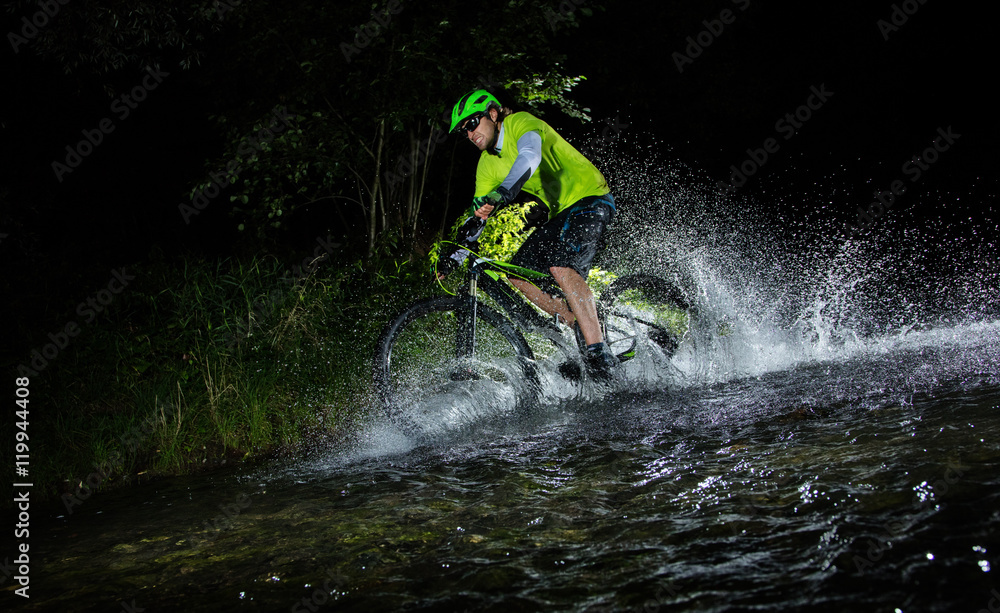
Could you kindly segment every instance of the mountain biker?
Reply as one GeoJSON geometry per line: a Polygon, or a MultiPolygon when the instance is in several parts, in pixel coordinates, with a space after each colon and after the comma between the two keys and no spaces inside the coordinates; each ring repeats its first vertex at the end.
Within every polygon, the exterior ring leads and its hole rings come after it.
{"type": "MultiPolygon", "coordinates": [[[[459,237],[474,242],[493,209],[513,201],[522,189],[539,199],[548,208],[528,215],[530,221],[545,222],[531,234],[512,259],[512,264],[551,274],[566,297],[565,301],[553,297],[526,280],[509,276],[509,282],[546,313],[559,316],[564,323],[578,328],[585,341],[584,364],[591,377],[606,379],[614,375],[619,361],[605,344],[597,313],[594,295],[586,282],[594,258],[603,245],[604,231],[615,215],[615,203],[604,177],[593,164],[542,120],[526,112],[513,112],[485,90],[477,90],[462,97],[453,108],[450,131],[465,135],[481,152],[477,170],[473,214],[459,232],[459,237]]],[[[468,252],[450,255],[455,260],[462,261],[468,252]]]]}

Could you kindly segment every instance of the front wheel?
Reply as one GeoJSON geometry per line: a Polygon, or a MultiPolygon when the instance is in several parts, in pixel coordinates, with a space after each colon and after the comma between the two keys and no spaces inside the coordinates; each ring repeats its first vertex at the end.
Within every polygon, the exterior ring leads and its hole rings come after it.
{"type": "Polygon", "coordinates": [[[631,360],[643,346],[657,349],[666,358],[672,356],[680,344],[690,333],[691,317],[691,305],[677,285],[665,279],[643,274],[625,276],[615,280],[602,293],[598,304],[606,342],[611,350],[623,361],[631,360]]]}
{"type": "Polygon", "coordinates": [[[475,411],[468,406],[470,397],[490,400],[521,400],[525,389],[535,389],[537,381],[532,351],[522,335],[506,318],[484,304],[469,304],[465,297],[439,297],[418,301],[407,307],[386,326],[378,340],[374,355],[373,380],[378,399],[391,417],[398,418],[404,414],[418,420],[428,413],[436,413],[433,418],[447,418],[446,413],[475,411]]]}

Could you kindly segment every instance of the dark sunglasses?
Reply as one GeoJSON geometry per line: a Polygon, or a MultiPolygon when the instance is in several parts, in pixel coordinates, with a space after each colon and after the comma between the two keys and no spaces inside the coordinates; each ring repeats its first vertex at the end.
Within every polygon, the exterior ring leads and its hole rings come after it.
{"type": "Polygon", "coordinates": [[[485,114],[481,113],[473,116],[468,119],[463,125],[458,127],[456,131],[460,134],[470,132],[476,130],[482,118],[485,117],[485,114]]]}

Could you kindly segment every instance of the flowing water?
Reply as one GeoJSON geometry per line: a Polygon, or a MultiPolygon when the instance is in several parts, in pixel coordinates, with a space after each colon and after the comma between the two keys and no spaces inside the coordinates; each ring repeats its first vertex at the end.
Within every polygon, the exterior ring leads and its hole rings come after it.
{"type": "MultiPolygon", "coordinates": [[[[919,236],[893,243],[886,237],[847,242],[814,229],[807,247],[789,224],[783,237],[751,229],[745,218],[722,223],[701,219],[627,227],[643,236],[610,253],[638,269],[656,269],[671,260],[689,277],[705,325],[670,362],[648,354],[629,365],[628,383],[610,391],[547,380],[546,396],[530,412],[519,412],[487,395],[464,394],[454,415],[408,435],[374,417],[350,442],[250,470],[165,480],[126,491],[96,494],[67,517],[55,512],[32,542],[36,570],[31,602],[38,610],[171,611],[672,611],[999,611],[1000,517],[1000,322],[994,266],[973,248],[933,252],[919,236]],[[952,271],[929,295],[911,273],[931,261],[952,271]]],[[[663,210],[710,204],[705,193],[678,195],[677,185],[648,186],[672,197],[663,210]]]]}

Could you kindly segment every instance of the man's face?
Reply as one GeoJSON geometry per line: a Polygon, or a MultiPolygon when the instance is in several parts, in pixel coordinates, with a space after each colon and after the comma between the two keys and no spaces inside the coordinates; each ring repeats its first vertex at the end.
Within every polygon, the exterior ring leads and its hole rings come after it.
{"type": "MultiPolygon", "coordinates": [[[[493,141],[495,136],[496,130],[495,120],[497,116],[497,110],[491,108],[486,116],[482,117],[479,122],[477,127],[471,131],[466,131],[467,138],[481,151],[485,150],[493,141]]],[[[467,126],[471,123],[468,119],[462,126],[467,126]]]]}

